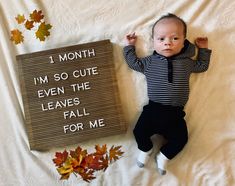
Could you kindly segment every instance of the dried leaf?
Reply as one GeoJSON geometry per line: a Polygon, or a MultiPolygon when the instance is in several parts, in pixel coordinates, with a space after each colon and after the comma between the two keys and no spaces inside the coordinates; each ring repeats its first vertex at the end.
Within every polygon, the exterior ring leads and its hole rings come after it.
{"type": "Polygon", "coordinates": [[[31,30],[34,26],[34,21],[31,21],[27,20],[25,24],[25,28],[29,30],[31,30]]]}
{"type": "Polygon", "coordinates": [[[107,168],[109,164],[109,158],[107,154],[105,157],[105,158],[102,159],[102,167],[104,168],[101,168],[105,171],[107,168]]]}
{"type": "Polygon", "coordinates": [[[73,171],[73,168],[69,160],[67,160],[64,165],[64,166],[57,168],[57,170],[61,176],[60,180],[61,179],[68,179],[70,175],[73,171]]]}
{"type": "Polygon", "coordinates": [[[25,16],[23,15],[19,15],[18,13],[17,17],[15,17],[16,20],[18,24],[24,23],[25,19],[25,16]]]}
{"type": "Polygon", "coordinates": [[[30,15],[31,20],[38,23],[41,22],[41,21],[44,17],[44,15],[42,15],[42,11],[40,10],[41,11],[34,10],[30,15]]]}
{"type": "Polygon", "coordinates": [[[36,38],[39,38],[40,41],[45,41],[45,38],[49,36],[50,34],[51,33],[47,30],[51,29],[52,26],[49,24],[45,24],[45,22],[42,22],[39,27],[35,34],[36,34],[36,38]]]}
{"type": "Polygon", "coordinates": [[[87,151],[88,150],[84,150],[79,146],[74,150],[75,151],[71,150],[69,156],[67,151],[66,150],[62,153],[56,152],[56,158],[52,159],[56,166],[58,166],[57,170],[61,177],[60,179],[67,179],[70,177],[71,173],[75,173],[75,177],[78,173],[82,178],[84,181],[89,182],[94,179],[95,179],[94,172],[97,171],[101,170],[105,171],[112,160],[117,161],[123,153],[125,153],[120,150],[121,146],[117,146],[117,147],[112,146],[110,150],[109,149],[109,154],[108,156],[107,148],[106,144],[102,146],[98,145],[95,145],[95,150],[97,150],[93,153],[88,154],[87,151]]]}
{"type": "Polygon", "coordinates": [[[107,148],[106,144],[101,147],[98,145],[95,146],[97,156],[98,155],[103,155],[107,153],[107,148]]]}
{"type": "Polygon", "coordinates": [[[18,44],[24,41],[24,36],[22,35],[22,31],[21,33],[18,29],[15,29],[11,31],[11,36],[10,40],[14,42],[16,44],[18,44]]]}
{"type": "Polygon", "coordinates": [[[56,166],[62,166],[62,164],[66,161],[68,156],[68,153],[65,149],[63,153],[57,152],[56,152],[55,156],[57,157],[53,159],[53,163],[54,162],[56,166]]]}
{"type": "Polygon", "coordinates": [[[120,150],[121,146],[117,146],[117,147],[112,146],[110,150],[109,151],[109,158],[111,163],[113,159],[115,161],[120,158],[120,156],[125,152],[123,152],[120,150]]]}
{"type": "Polygon", "coordinates": [[[86,170],[82,173],[80,173],[80,175],[83,179],[84,181],[89,182],[94,179],[95,179],[94,175],[92,174],[94,174],[94,170],[86,170]]]}

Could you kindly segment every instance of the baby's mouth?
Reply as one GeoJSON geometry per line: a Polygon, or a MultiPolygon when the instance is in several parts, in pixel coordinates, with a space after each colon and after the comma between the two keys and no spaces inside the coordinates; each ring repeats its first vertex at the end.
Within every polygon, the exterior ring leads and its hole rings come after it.
{"type": "Polygon", "coordinates": [[[171,52],[173,50],[171,49],[165,49],[162,51],[167,52],[171,52]]]}

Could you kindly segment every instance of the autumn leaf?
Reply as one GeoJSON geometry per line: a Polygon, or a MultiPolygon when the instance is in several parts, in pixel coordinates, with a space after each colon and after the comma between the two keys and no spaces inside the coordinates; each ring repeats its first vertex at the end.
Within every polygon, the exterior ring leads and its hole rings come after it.
{"type": "Polygon", "coordinates": [[[63,153],[57,152],[56,152],[55,156],[57,157],[53,159],[53,163],[54,162],[56,166],[61,166],[66,160],[68,156],[68,153],[65,149],[63,153]]]}
{"type": "Polygon", "coordinates": [[[14,42],[16,43],[14,44],[18,44],[24,41],[24,36],[22,35],[22,31],[21,33],[18,29],[15,29],[11,31],[11,36],[10,40],[14,42]]]}
{"type": "Polygon", "coordinates": [[[36,34],[36,38],[39,38],[40,41],[45,41],[45,38],[50,35],[50,32],[47,30],[51,29],[52,26],[49,24],[45,24],[45,22],[41,23],[38,29],[35,34],[36,34]]]}
{"type": "MultiPolygon", "coordinates": [[[[53,28],[51,24],[45,24],[44,20],[43,22],[44,15],[42,14],[42,10],[34,10],[34,11],[30,13],[28,19],[27,18],[26,19],[24,14],[18,14],[15,18],[18,24],[20,24],[24,23],[24,25],[25,29],[34,31],[35,33],[36,39],[38,39],[41,41],[45,41],[46,37],[48,37],[50,34],[49,29],[53,28]],[[36,29],[32,29],[33,28],[34,28],[36,29]],[[36,33],[35,31],[36,30],[36,33]]],[[[23,43],[24,40],[24,36],[22,34],[18,29],[15,29],[11,31],[11,36],[10,40],[14,42],[16,44],[23,43]]]]}
{"type": "Polygon", "coordinates": [[[85,170],[85,171],[79,174],[83,179],[84,181],[89,182],[94,179],[95,179],[94,174],[93,176],[94,170],[85,170]]]}
{"type": "Polygon", "coordinates": [[[34,21],[31,21],[27,20],[25,24],[25,28],[29,30],[30,30],[34,27],[34,23],[33,25],[34,21]]]}
{"type": "Polygon", "coordinates": [[[113,159],[115,162],[118,158],[119,160],[119,157],[125,152],[123,152],[120,150],[121,146],[117,146],[117,147],[112,146],[110,150],[109,151],[109,158],[111,163],[113,159]]]}
{"type": "Polygon", "coordinates": [[[74,170],[72,165],[69,159],[67,159],[65,163],[62,167],[57,168],[57,170],[61,176],[60,180],[61,179],[68,179],[70,175],[73,171],[74,170]]]}
{"type": "Polygon", "coordinates": [[[95,146],[96,151],[96,155],[103,155],[107,153],[107,148],[106,144],[101,147],[98,145],[95,146]]]}
{"type": "Polygon", "coordinates": [[[105,171],[107,169],[109,162],[109,158],[107,154],[105,157],[105,158],[102,159],[102,169],[105,171]]]}
{"type": "Polygon", "coordinates": [[[87,150],[82,150],[82,149],[79,145],[75,150],[75,151],[70,150],[70,153],[71,157],[75,158],[79,158],[79,156],[85,157],[87,154],[87,150]]]}
{"type": "Polygon", "coordinates": [[[94,173],[101,170],[105,171],[108,167],[110,162],[118,160],[120,157],[124,152],[121,151],[121,146],[117,146],[117,147],[112,146],[108,153],[106,144],[101,146],[99,145],[95,145],[95,151],[96,152],[87,154],[87,150],[83,150],[79,145],[75,150],[70,150],[70,151],[69,155],[65,149],[63,153],[56,152],[55,157],[53,161],[57,167],[57,170],[61,177],[60,179],[68,179],[72,173],[76,176],[78,175],[77,174],[81,176],[84,181],[89,182],[94,179],[95,179],[94,173]]]}
{"type": "Polygon", "coordinates": [[[31,20],[38,23],[41,22],[41,21],[44,17],[44,15],[42,15],[42,11],[40,10],[41,11],[34,10],[30,15],[31,20]]]}
{"type": "Polygon", "coordinates": [[[23,15],[19,15],[18,13],[17,17],[15,17],[16,20],[18,24],[24,23],[25,19],[25,16],[23,15]]]}

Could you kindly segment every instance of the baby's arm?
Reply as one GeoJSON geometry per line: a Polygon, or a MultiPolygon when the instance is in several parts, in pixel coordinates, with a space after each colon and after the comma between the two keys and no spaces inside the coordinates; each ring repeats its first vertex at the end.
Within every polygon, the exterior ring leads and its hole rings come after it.
{"type": "Polygon", "coordinates": [[[126,45],[128,45],[124,47],[124,56],[127,63],[130,68],[136,71],[144,73],[145,68],[147,67],[151,60],[151,57],[149,56],[142,58],[137,57],[135,49],[135,47],[137,39],[137,35],[134,33],[126,35],[125,39],[126,41],[126,45]]]}
{"type": "Polygon", "coordinates": [[[197,37],[195,41],[195,43],[199,50],[198,52],[198,56],[195,64],[194,65],[193,72],[203,72],[207,70],[209,66],[209,63],[211,54],[211,50],[209,49],[208,48],[208,38],[206,37],[197,37]]]}

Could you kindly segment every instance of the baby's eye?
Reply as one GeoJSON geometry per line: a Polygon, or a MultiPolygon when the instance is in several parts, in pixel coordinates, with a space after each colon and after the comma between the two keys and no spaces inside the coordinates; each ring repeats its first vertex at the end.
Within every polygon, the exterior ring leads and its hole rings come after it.
{"type": "Polygon", "coordinates": [[[171,40],[176,41],[180,38],[176,37],[175,37],[171,40]]]}
{"type": "Polygon", "coordinates": [[[160,41],[164,41],[164,39],[165,38],[161,37],[157,39],[160,41]]]}

